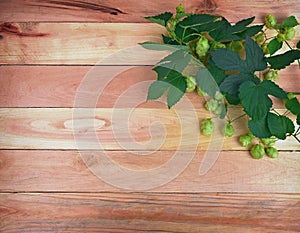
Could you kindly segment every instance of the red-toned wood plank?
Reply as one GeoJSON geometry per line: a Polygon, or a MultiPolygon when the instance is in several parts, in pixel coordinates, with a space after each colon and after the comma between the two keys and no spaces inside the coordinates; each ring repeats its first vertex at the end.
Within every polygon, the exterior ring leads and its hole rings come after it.
{"type": "Polygon", "coordinates": [[[113,55],[116,56],[107,63],[113,65],[117,65],[120,55],[116,55],[116,52],[136,46],[146,52],[144,53],[130,51],[119,63],[119,65],[128,64],[140,64],[144,65],[149,64],[149,61],[155,59],[150,64],[154,64],[160,56],[156,56],[153,52],[148,53],[138,45],[138,43],[148,41],[161,41],[161,34],[165,32],[162,27],[158,25],[150,24],[116,23],[112,24],[106,23],[35,23],[28,22],[24,23],[8,23],[4,25],[5,30],[1,34],[2,36],[0,50],[0,64],[57,64],[94,65],[107,58],[113,55]]]}
{"type": "Polygon", "coordinates": [[[2,232],[78,232],[115,232],[119,233],[146,232],[177,232],[181,233],[196,232],[247,232],[251,233],[270,232],[282,233],[291,232],[298,232],[300,226],[299,222],[300,218],[299,195],[266,194],[174,194],[132,193],[128,194],[124,193],[70,194],[44,194],[39,193],[29,194],[0,194],[1,211],[0,215],[1,219],[0,228],[2,232]]]}
{"type": "MultiPolygon", "coordinates": [[[[300,187],[299,176],[300,156],[299,152],[281,152],[278,159],[271,159],[266,157],[258,161],[251,158],[248,152],[234,151],[222,151],[216,162],[208,171],[205,175],[199,176],[199,168],[201,163],[209,163],[209,159],[204,151],[198,151],[187,168],[172,181],[162,186],[151,190],[154,192],[239,192],[243,193],[250,192],[285,193],[300,193],[300,187]]],[[[126,184],[132,183],[126,174],[114,183],[107,183],[93,174],[87,167],[77,151],[50,151],[2,150],[0,153],[0,192],[93,192],[116,191],[127,191],[116,187],[118,181],[126,184]]],[[[157,151],[149,155],[145,155],[145,151],[111,151],[104,153],[119,165],[131,170],[138,170],[143,171],[160,167],[174,157],[175,151],[157,151]]],[[[140,187],[141,181],[143,185],[151,181],[147,179],[139,181],[135,180],[136,187],[140,187]]]]}
{"type": "Polygon", "coordinates": [[[211,13],[223,15],[231,21],[236,21],[248,17],[256,16],[258,22],[262,20],[265,14],[270,13],[274,14],[280,18],[293,14],[300,18],[300,8],[297,0],[279,0],[275,1],[263,0],[254,0],[252,1],[242,0],[237,3],[235,0],[194,0],[184,1],[178,0],[160,1],[156,0],[152,1],[142,0],[139,1],[131,0],[124,1],[120,0],[109,0],[105,1],[97,0],[74,1],[72,0],[56,1],[50,0],[2,0],[0,3],[0,21],[17,22],[21,22],[30,21],[35,22],[46,21],[63,22],[67,21],[80,22],[146,22],[143,17],[159,14],[165,11],[170,11],[174,12],[175,8],[179,3],[183,3],[187,12],[198,13],[211,13]]]}
{"type": "MultiPolygon", "coordinates": [[[[146,41],[162,42],[161,34],[166,32],[161,26],[155,24],[137,23],[72,23],[34,23],[28,22],[26,23],[13,23],[4,24],[5,31],[1,33],[2,37],[0,49],[0,64],[27,64],[84,65],[106,64],[113,65],[152,65],[159,61],[165,54],[147,50],[142,48],[137,44],[146,41]]],[[[298,41],[300,36],[297,36],[294,42],[298,41]]],[[[300,31],[299,26],[296,31],[300,31]]],[[[286,50],[287,46],[283,49],[286,50]]]]}
{"type": "MultiPolygon", "coordinates": [[[[107,67],[81,66],[0,66],[0,107],[73,107],[76,94],[81,83],[85,82],[86,78],[92,70],[98,70],[95,72],[101,75],[106,71],[109,78],[109,70],[116,70],[120,68],[111,66],[108,70],[107,67]]],[[[146,100],[147,86],[146,84],[140,86],[136,86],[145,82],[149,83],[156,78],[156,73],[152,71],[152,66],[142,66],[140,67],[124,67],[124,71],[115,76],[111,75],[112,80],[99,95],[99,99],[96,106],[99,108],[113,108],[117,103],[122,107],[133,107],[138,100],[146,100]],[[123,95],[132,88],[136,90],[128,92],[128,95],[123,95]]],[[[300,82],[298,76],[300,77],[300,71],[298,66],[294,65],[280,72],[279,85],[287,91],[300,91],[300,82]]],[[[200,98],[196,93],[186,94],[196,109],[203,107],[204,98],[200,98]]],[[[151,108],[167,108],[164,104],[152,101],[146,103],[142,103],[136,107],[151,108]]],[[[102,82],[99,78],[91,81],[91,86],[101,86],[102,82]]]]}
{"type": "MultiPolygon", "coordinates": [[[[232,123],[235,128],[235,135],[231,138],[226,138],[221,134],[221,130],[225,122],[216,121],[215,132],[211,137],[200,135],[199,125],[199,121],[211,116],[209,112],[203,109],[196,110],[191,108],[180,109],[172,108],[173,109],[131,108],[83,108],[72,109],[58,108],[0,108],[0,114],[1,118],[0,125],[1,130],[0,141],[0,149],[77,149],[79,142],[80,149],[89,150],[93,150],[101,148],[109,150],[192,150],[197,149],[202,150],[206,150],[209,145],[217,144],[219,149],[228,150],[247,150],[239,145],[238,137],[248,131],[247,126],[247,120],[242,118],[232,123]],[[76,134],[76,141],[73,139],[76,134]],[[100,141],[101,147],[98,146],[100,141]]],[[[293,137],[289,137],[286,141],[278,141],[277,144],[281,150],[295,150],[299,149],[299,144],[293,137]]],[[[241,109],[230,109],[231,117],[235,118],[243,114],[241,109]]]]}

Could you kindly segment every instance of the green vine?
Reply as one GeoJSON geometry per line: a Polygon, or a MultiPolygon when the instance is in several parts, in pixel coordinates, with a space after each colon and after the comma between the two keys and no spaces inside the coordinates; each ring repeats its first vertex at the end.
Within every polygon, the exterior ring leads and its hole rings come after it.
{"type": "MultiPolygon", "coordinates": [[[[297,48],[293,48],[288,41],[294,39],[296,32],[295,28],[298,24],[296,17],[290,16],[279,24],[273,15],[266,15],[264,24],[251,26],[255,17],[248,18],[240,21],[233,25],[227,21],[224,17],[210,14],[186,14],[181,3],[176,9],[176,13],[166,12],[157,16],[145,17],[151,21],[165,27],[168,33],[162,36],[163,43],[146,42],[141,44],[144,48],[155,50],[168,50],[172,53],[156,64],[154,70],[157,74],[157,81],[153,82],[148,91],[148,100],[154,100],[159,98],[166,92],[169,109],[178,102],[186,92],[196,91],[200,95],[208,96],[204,107],[216,116],[228,120],[222,131],[224,136],[231,137],[234,133],[232,122],[245,117],[248,121],[249,132],[239,138],[241,146],[248,147],[253,158],[260,159],[265,154],[272,158],[277,158],[278,150],[274,148],[276,140],[284,140],[288,137],[292,137],[300,143],[300,104],[295,95],[299,95],[299,92],[285,92],[276,82],[279,78],[278,71],[290,66],[296,59],[300,67],[300,42],[297,43],[297,48]],[[282,115],[274,109],[272,100],[270,96],[283,100],[286,110],[282,115]],[[244,111],[242,115],[232,119],[228,110],[231,106],[241,106],[244,111]],[[267,38],[268,31],[274,31],[276,36],[267,38]],[[288,51],[282,52],[282,48],[284,44],[288,47],[288,51]],[[295,115],[296,122],[292,121],[291,115],[295,115]],[[252,141],[257,137],[258,145],[252,141]]],[[[211,136],[214,130],[214,122],[209,118],[203,120],[200,125],[202,135],[211,136]]]]}

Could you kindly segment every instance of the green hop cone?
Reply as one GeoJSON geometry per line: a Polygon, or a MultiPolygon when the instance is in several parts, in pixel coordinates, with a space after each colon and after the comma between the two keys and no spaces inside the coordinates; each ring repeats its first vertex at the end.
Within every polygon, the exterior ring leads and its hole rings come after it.
{"type": "Polygon", "coordinates": [[[285,39],[287,39],[285,34],[281,33],[280,32],[277,36],[277,40],[280,42],[283,42],[287,40],[285,39]]]}
{"type": "Polygon", "coordinates": [[[200,89],[198,86],[196,90],[198,95],[201,96],[208,96],[208,94],[200,89]]]}
{"type": "Polygon", "coordinates": [[[196,81],[194,77],[186,77],[186,79],[187,87],[186,92],[193,92],[195,90],[196,86],[196,81]]]}
{"type": "Polygon", "coordinates": [[[219,104],[217,100],[214,99],[210,99],[212,100],[207,101],[205,105],[205,107],[208,111],[213,112],[218,108],[219,104]]]}
{"type": "Polygon", "coordinates": [[[248,147],[252,142],[253,137],[251,135],[247,134],[240,136],[239,141],[241,145],[242,146],[244,147],[248,147]]]}
{"type": "Polygon", "coordinates": [[[268,46],[268,43],[264,43],[262,46],[263,53],[264,52],[267,56],[267,54],[271,54],[270,53],[268,46]]]}
{"type": "Polygon", "coordinates": [[[221,114],[223,110],[223,106],[222,105],[218,105],[218,107],[212,112],[216,115],[221,115],[221,114]]]}
{"type": "Polygon", "coordinates": [[[276,138],[272,136],[271,138],[262,138],[261,141],[266,147],[273,147],[275,145],[276,139],[276,138]]]}
{"type": "Polygon", "coordinates": [[[287,94],[287,96],[289,100],[295,98],[296,97],[294,93],[290,92],[287,94]]]}
{"type": "Polygon", "coordinates": [[[286,40],[292,40],[295,36],[296,32],[294,28],[286,28],[285,30],[285,34],[286,40]]]}
{"type": "Polygon", "coordinates": [[[283,102],[285,105],[287,101],[292,99],[295,98],[296,98],[296,97],[293,92],[291,92],[287,93],[287,95],[288,99],[284,99],[283,102]]]}
{"type": "Polygon", "coordinates": [[[211,46],[211,50],[216,50],[222,48],[226,48],[226,45],[220,42],[218,42],[214,41],[211,46]]]}
{"type": "Polygon", "coordinates": [[[200,129],[202,134],[206,136],[208,136],[212,135],[212,134],[214,130],[214,124],[212,120],[210,119],[206,119],[202,121],[201,124],[200,129]]]}
{"type": "Polygon", "coordinates": [[[238,53],[244,49],[244,46],[242,42],[240,41],[232,41],[231,43],[230,41],[229,48],[230,49],[235,52],[238,53]]]}
{"type": "Polygon", "coordinates": [[[258,44],[262,44],[265,40],[265,35],[262,33],[257,34],[254,38],[254,39],[258,44]]]}
{"type": "Polygon", "coordinates": [[[222,134],[227,137],[232,137],[234,133],[234,129],[232,125],[230,123],[226,123],[222,130],[222,134]]]}
{"type": "Polygon", "coordinates": [[[257,144],[253,146],[252,147],[250,151],[251,156],[255,159],[260,159],[264,156],[265,152],[265,151],[262,145],[258,144],[257,144]]]}
{"type": "Polygon", "coordinates": [[[223,101],[224,99],[224,95],[218,91],[217,91],[214,97],[217,101],[223,101]]]}
{"type": "Polygon", "coordinates": [[[174,40],[176,40],[176,36],[175,31],[176,25],[178,21],[173,17],[169,20],[169,36],[174,40]]]}
{"type": "Polygon", "coordinates": [[[196,52],[200,58],[201,57],[202,57],[206,55],[210,47],[209,44],[208,39],[202,36],[198,41],[196,45],[196,52]]]}
{"type": "Polygon", "coordinates": [[[185,13],[185,10],[183,4],[179,4],[176,8],[176,13],[179,14],[185,13]]]}
{"type": "Polygon", "coordinates": [[[264,79],[266,80],[269,80],[274,82],[279,79],[278,71],[272,70],[267,71],[264,75],[264,79]]]}
{"type": "Polygon", "coordinates": [[[267,149],[266,147],[266,154],[271,158],[277,158],[279,153],[278,154],[278,150],[276,148],[272,147],[268,147],[267,149]]]}
{"type": "Polygon", "coordinates": [[[271,14],[269,14],[265,16],[265,24],[267,28],[272,29],[277,25],[277,21],[275,17],[271,14]]]}

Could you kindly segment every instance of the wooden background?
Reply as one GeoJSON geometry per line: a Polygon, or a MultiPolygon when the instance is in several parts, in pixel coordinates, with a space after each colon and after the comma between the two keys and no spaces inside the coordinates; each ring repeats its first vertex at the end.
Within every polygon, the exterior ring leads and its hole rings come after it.
{"type": "MultiPolygon", "coordinates": [[[[250,158],[249,153],[239,146],[237,137],[226,139],[217,162],[205,176],[199,176],[199,167],[211,139],[201,136],[195,157],[185,171],[170,183],[149,191],[133,191],[120,189],[104,182],[91,173],[82,160],[74,142],[72,125],[72,109],[77,88],[85,76],[98,61],[120,50],[148,40],[159,41],[163,28],[146,22],[143,17],[157,14],[163,11],[173,11],[180,1],[112,0],[61,1],[51,0],[1,0],[0,5],[0,133],[0,232],[7,232],[288,232],[300,232],[300,146],[293,139],[277,145],[280,149],[280,158],[273,160],[267,158],[257,161],[250,158]]],[[[134,138],[142,143],[150,139],[149,125],[156,121],[164,124],[167,135],[160,150],[148,156],[138,155],[155,150],[151,145],[143,149],[130,146],[122,149],[114,137],[111,126],[97,132],[109,157],[125,167],[139,170],[155,168],[169,160],[173,155],[180,136],[180,125],[174,111],[168,109],[161,103],[142,103],[135,111],[130,121],[130,130],[134,138]]],[[[261,22],[265,13],[273,13],[280,19],[293,14],[300,20],[300,5],[298,0],[240,0],[191,0],[183,2],[188,12],[204,12],[221,14],[234,22],[246,17],[257,16],[255,23],[261,22]]],[[[112,120],[112,116],[127,114],[126,108],[114,106],[120,95],[134,84],[155,79],[151,67],[139,62],[139,66],[118,75],[106,89],[97,104],[96,117],[109,124],[118,126],[118,122],[112,120]]],[[[295,65],[281,73],[281,84],[290,91],[300,91],[299,70],[295,65]]],[[[195,108],[200,120],[208,115],[202,109],[203,103],[194,93],[188,95],[195,108]]],[[[236,125],[238,134],[245,132],[245,122],[239,121],[236,125]]],[[[188,116],[190,111],[182,106],[181,111],[188,116]]],[[[128,143],[126,136],[120,138],[122,143],[128,143]]],[[[137,90],[135,97],[146,94],[137,90]]],[[[116,62],[110,66],[128,65],[116,62]]],[[[103,73],[109,66],[102,66],[103,73]]],[[[144,61],[142,57],[137,57],[137,61],[144,61]]],[[[216,134],[216,141],[222,137],[216,134]]],[[[188,147],[189,137],[185,142],[188,147]]]]}

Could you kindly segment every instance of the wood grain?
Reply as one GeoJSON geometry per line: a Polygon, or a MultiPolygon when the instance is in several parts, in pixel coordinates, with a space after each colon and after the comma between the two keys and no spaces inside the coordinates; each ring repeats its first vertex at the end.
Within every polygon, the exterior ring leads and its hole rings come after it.
{"type": "MultiPolygon", "coordinates": [[[[205,192],[224,192],[245,193],[249,192],[284,193],[300,193],[300,187],[299,176],[300,178],[300,152],[281,152],[278,159],[271,159],[266,157],[258,161],[251,158],[248,152],[236,151],[221,151],[221,152],[216,162],[205,175],[199,175],[199,168],[201,164],[208,164],[210,159],[206,156],[212,156],[203,151],[197,151],[194,157],[188,167],[172,181],[162,186],[151,190],[154,192],[180,193],[205,192]]],[[[119,181],[128,185],[130,181],[126,174],[119,180],[112,183],[107,183],[93,174],[84,163],[80,154],[76,151],[54,151],[0,150],[0,192],[84,192],[127,191],[116,186],[119,181]]],[[[174,157],[175,151],[157,151],[145,156],[145,151],[106,151],[105,155],[120,165],[128,169],[143,171],[158,168],[174,157]]],[[[143,183],[150,182],[152,177],[143,180],[143,183]]],[[[140,185],[139,181],[135,181],[137,185],[140,185]]]]}
{"type": "MultiPolygon", "coordinates": [[[[1,34],[3,38],[0,42],[0,64],[46,64],[91,65],[99,64],[104,65],[153,65],[166,55],[165,53],[151,51],[141,48],[138,43],[148,41],[161,42],[161,36],[165,31],[161,26],[153,24],[138,23],[128,23],[124,24],[120,23],[55,23],[36,23],[29,22],[25,23],[4,23],[1,27],[5,29],[1,34]]],[[[300,39],[300,34],[295,38],[295,42],[300,39]]],[[[296,30],[300,33],[300,25],[296,30]]]]}
{"type": "Polygon", "coordinates": [[[148,41],[161,41],[161,35],[164,31],[160,26],[152,24],[137,24],[129,23],[125,24],[91,23],[36,23],[29,22],[25,23],[11,23],[5,24],[6,30],[0,34],[4,37],[1,39],[0,54],[0,64],[78,64],[85,65],[90,64],[94,65],[103,59],[115,54],[115,58],[106,64],[117,65],[118,63],[117,59],[119,58],[123,64],[148,64],[150,59],[150,64],[154,64],[160,56],[153,52],[152,53],[140,47],[137,43],[148,41]],[[131,51],[121,57],[115,53],[123,49],[127,49],[133,46],[140,48],[136,53],[131,51]],[[131,54],[130,61],[128,61],[129,54],[131,54]],[[145,57],[145,54],[154,58],[145,57]]]}
{"type": "Polygon", "coordinates": [[[234,194],[190,194],[186,195],[170,194],[141,194],[133,193],[129,194],[119,193],[79,194],[75,193],[65,194],[29,194],[0,194],[1,210],[1,217],[0,230],[7,233],[14,232],[97,232],[115,232],[119,233],[132,232],[176,232],[180,233],[195,232],[271,232],[297,232],[299,228],[299,222],[300,200],[298,195],[267,194],[250,194],[246,195],[234,194]]]}
{"type": "MultiPolygon", "coordinates": [[[[110,70],[116,70],[120,68],[114,66],[106,67],[82,66],[0,66],[0,107],[73,107],[76,94],[81,83],[88,78],[91,71],[96,70],[96,74],[102,75],[106,72],[108,78],[110,70]]],[[[102,92],[97,102],[96,107],[101,108],[112,108],[117,104],[122,107],[129,107],[136,106],[137,100],[146,100],[147,85],[137,87],[136,85],[152,81],[156,79],[156,73],[153,72],[151,66],[144,66],[132,67],[124,67],[124,71],[112,77],[112,79],[102,92]],[[130,91],[132,87],[136,90],[130,91]],[[128,93],[127,97],[124,93],[128,93]]],[[[297,65],[293,65],[280,72],[280,78],[277,83],[287,91],[300,91],[300,70],[297,65]]],[[[186,94],[194,107],[199,109],[203,107],[204,98],[200,98],[196,93],[186,94]]],[[[150,102],[141,103],[136,107],[151,108],[166,108],[165,104],[160,103],[156,101],[148,101],[150,102]]],[[[91,86],[101,86],[101,78],[91,80],[91,86]]],[[[275,106],[280,107],[279,102],[275,106]]]]}
{"type": "MultiPolygon", "coordinates": [[[[0,108],[0,115],[1,116],[0,123],[1,132],[0,139],[0,149],[75,149],[79,148],[85,150],[94,149],[121,150],[119,149],[136,150],[193,150],[197,148],[199,150],[205,150],[216,145],[216,149],[231,150],[246,150],[238,144],[238,136],[247,132],[247,121],[243,118],[233,123],[236,133],[234,137],[230,138],[224,138],[220,132],[225,121],[215,121],[216,129],[214,135],[211,137],[200,135],[199,125],[199,121],[205,118],[210,117],[210,113],[203,109],[197,110],[189,108],[187,109],[172,109],[116,108],[92,109],[34,108],[0,108]]],[[[281,150],[299,150],[299,143],[291,137],[285,141],[278,141],[277,144],[281,150]]],[[[231,114],[233,118],[243,115],[241,109],[231,109],[231,114]]]]}
{"type": "Polygon", "coordinates": [[[59,1],[47,0],[2,0],[0,3],[0,21],[13,22],[25,22],[29,21],[34,22],[48,21],[59,22],[71,21],[80,22],[146,22],[143,17],[155,15],[167,11],[174,12],[176,7],[179,3],[183,3],[187,12],[198,13],[210,13],[219,14],[231,21],[236,21],[248,17],[256,16],[259,23],[268,12],[274,14],[280,19],[293,14],[300,19],[300,8],[297,0],[279,0],[275,1],[263,0],[255,0],[251,1],[241,0],[238,5],[235,0],[228,0],[224,1],[218,0],[196,0],[182,1],[178,0],[172,1],[160,1],[156,0],[152,1],[142,0],[138,1],[132,0],[128,0],[125,2],[121,0],[109,0],[105,1],[97,0],[74,1],[70,0],[59,1]]]}

